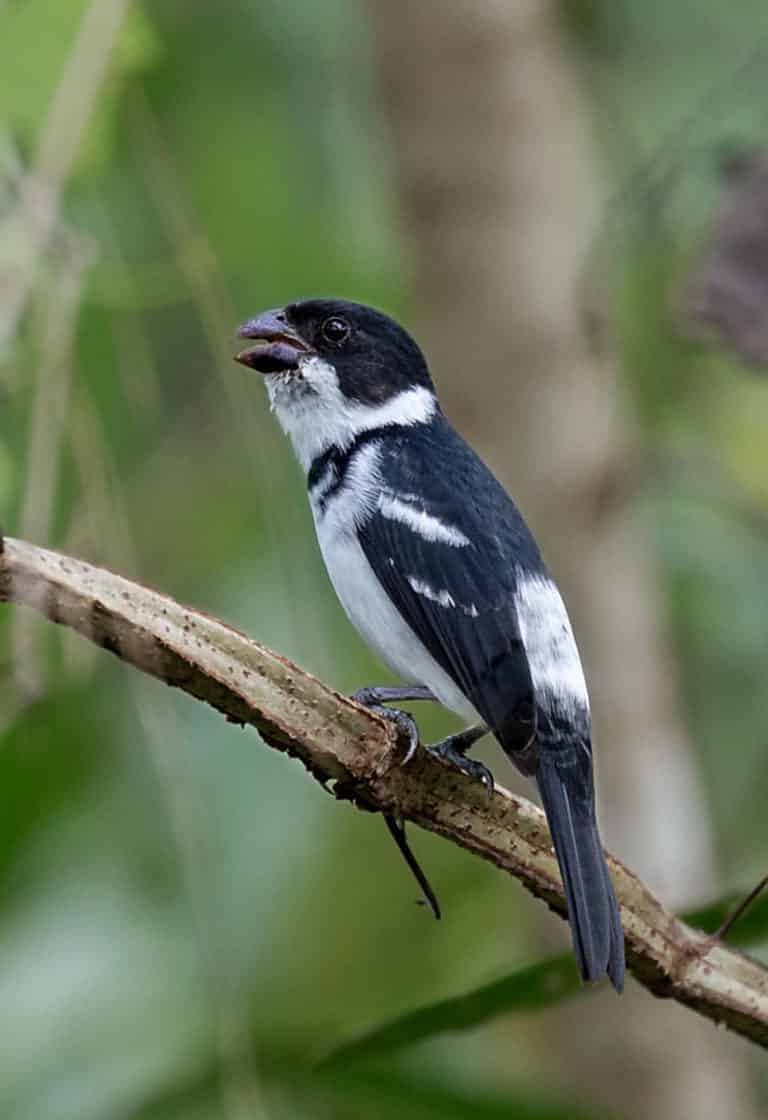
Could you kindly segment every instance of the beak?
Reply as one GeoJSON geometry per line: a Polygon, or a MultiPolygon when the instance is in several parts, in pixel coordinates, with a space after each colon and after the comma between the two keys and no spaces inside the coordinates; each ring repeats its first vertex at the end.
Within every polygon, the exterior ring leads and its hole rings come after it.
{"type": "Polygon", "coordinates": [[[282,310],[277,309],[265,312],[243,324],[237,331],[238,337],[255,340],[255,345],[245,348],[234,356],[234,360],[248,367],[264,374],[289,371],[297,369],[301,356],[311,350],[305,342],[289,325],[282,310]]]}

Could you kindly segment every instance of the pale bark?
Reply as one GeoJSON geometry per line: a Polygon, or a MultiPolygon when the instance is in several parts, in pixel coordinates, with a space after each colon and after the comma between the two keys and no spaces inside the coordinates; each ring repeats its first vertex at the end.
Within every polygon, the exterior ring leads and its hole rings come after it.
{"type": "MultiPolygon", "coordinates": [[[[391,724],[345,698],[286,659],[216,619],[182,605],[157,592],[85,562],[11,538],[0,539],[0,601],[18,602],[73,630],[137,668],[212,705],[229,720],[254,726],[269,745],[298,758],[321,784],[336,781],[335,794],[371,810],[393,812],[456,843],[512,875],[562,916],[566,916],[563,890],[544,815],[535,805],[498,787],[491,799],[483,786],[421,749],[407,766],[399,765],[402,747],[391,724]]],[[[654,993],[680,1002],[768,1049],[768,971],[756,961],[685,925],[664,909],[639,878],[613,857],[608,857],[619,900],[630,968],[639,982],[654,993]]]]}
{"type": "MultiPolygon", "coordinates": [[[[606,839],[675,906],[712,892],[717,882],[707,815],[694,755],[681,718],[674,661],[661,619],[660,596],[651,548],[633,510],[617,498],[630,461],[631,432],[623,410],[615,361],[592,354],[579,311],[578,287],[597,222],[599,191],[579,74],[566,48],[555,5],[544,0],[503,3],[410,4],[407,0],[373,0],[374,34],[388,125],[395,151],[405,246],[410,258],[416,333],[426,348],[445,409],[518,499],[564,592],[584,658],[594,708],[601,812],[606,839]]],[[[582,1083],[591,1100],[618,1108],[625,1117],[752,1116],[750,1084],[741,1057],[720,1037],[630,993],[630,1001],[590,1010],[588,1045],[584,1041],[583,1007],[547,1020],[547,1068],[569,1088],[582,1083]],[[552,1029],[560,1033],[557,1070],[552,1072],[552,1029]]]]}

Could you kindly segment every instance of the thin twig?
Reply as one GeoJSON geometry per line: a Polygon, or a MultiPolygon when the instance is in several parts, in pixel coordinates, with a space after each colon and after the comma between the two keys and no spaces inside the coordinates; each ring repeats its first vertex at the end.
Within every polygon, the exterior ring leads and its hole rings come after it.
{"type": "Polygon", "coordinates": [[[727,917],[714,934],[713,937],[719,940],[724,940],[733,927],[756,899],[768,885],[768,874],[766,874],[758,883],[727,917]]]}
{"type": "Polygon", "coordinates": [[[430,908],[435,919],[441,920],[441,909],[437,898],[430,884],[412,851],[408,842],[404,824],[394,814],[385,813],[384,817],[386,825],[409,869],[423,893],[425,902],[430,908]]]}
{"type": "MultiPolygon", "coordinates": [[[[447,838],[510,873],[563,917],[566,911],[561,882],[543,813],[529,802],[498,787],[490,800],[484,787],[423,750],[405,767],[398,765],[403,749],[391,724],[340,695],[292,663],[221,622],[105,570],[7,537],[0,555],[0,600],[15,601],[35,608],[51,620],[71,628],[140,669],[212,705],[232,721],[254,726],[271,747],[299,758],[322,784],[337,780],[345,798],[359,798],[364,805],[416,823],[447,838]]],[[[629,966],[636,979],[653,993],[676,1000],[768,1049],[768,968],[685,924],[668,912],[639,879],[614,857],[608,859],[621,907],[629,966]]]]}

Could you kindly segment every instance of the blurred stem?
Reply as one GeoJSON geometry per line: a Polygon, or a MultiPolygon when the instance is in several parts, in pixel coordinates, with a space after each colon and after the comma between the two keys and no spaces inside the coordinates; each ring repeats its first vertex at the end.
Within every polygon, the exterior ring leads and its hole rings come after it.
{"type": "Polygon", "coordinates": [[[142,88],[137,85],[130,106],[129,120],[132,132],[131,137],[145,174],[148,187],[176,253],[176,264],[194,296],[212,355],[220,370],[225,366],[221,358],[220,337],[223,324],[235,324],[236,316],[229,295],[221,277],[218,261],[202,226],[196,221],[191,206],[182,189],[173,158],[166,145],[158,118],[142,88]]]}
{"type": "MultiPolygon", "coordinates": [[[[222,398],[226,403],[231,424],[250,460],[256,477],[269,473],[277,487],[281,483],[275,473],[276,462],[282,462],[292,471],[294,465],[286,458],[275,460],[272,450],[276,445],[277,432],[271,425],[265,431],[259,421],[262,405],[256,407],[246,379],[231,377],[231,357],[222,357],[222,334],[231,335],[238,318],[204,227],[199,221],[163,132],[162,123],[142,88],[137,87],[129,116],[132,140],[150,192],[175,253],[175,263],[194,300],[208,345],[211,366],[222,398]],[[260,438],[253,439],[258,429],[260,438]]],[[[292,539],[285,509],[278,515],[269,503],[264,509],[272,538],[281,545],[279,552],[285,556],[292,554],[292,539]]]]}
{"type": "Polygon", "coordinates": [[[196,219],[193,208],[183,190],[173,158],[164,139],[160,122],[143,90],[138,88],[131,106],[130,120],[133,141],[145,175],[149,191],[156,205],[176,255],[176,264],[192,294],[208,344],[212,365],[228,405],[234,428],[240,432],[242,446],[248,449],[258,470],[264,468],[260,450],[254,447],[255,412],[252,397],[244,390],[242,381],[231,376],[231,358],[222,358],[222,333],[231,334],[238,318],[220,271],[219,264],[203,228],[196,219]]]}
{"type": "MultiPolygon", "coordinates": [[[[215,1031],[217,1070],[223,1114],[226,1120],[259,1120],[264,1117],[250,1039],[250,1005],[237,968],[228,951],[217,916],[206,904],[207,893],[205,880],[210,856],[210,834],[204,805],[181,757],[167,747],[175,739],[170,713],[160,713],[154,700],[149,701],[138,677],[133,676],[131,694],[137,718],[142,729],[150,762],[163,798],[175,846],[179,876],[198,939],[215,1031]]],[[[113,465],[98,416],[88,395],[83,392],[73,412],[70,440],[80,475],[87,521],[86,538],[99,542],[108,562],[114,555],[124,556],[135,570],[139,563],[119,488],[115,485],[113,465]]],[[[142,350],[148,349],[148,340],[133,337],[142,350]]],[[[82,645],[74,632],[68,632],[73,642],[82,645]]]]}
{"type": "MultiPolygon", "coordinates": [[[[85,273],[92,255],[81,242],[72,240],[67,247],[53,282],[41,295],[41,306],[37,321],[40,344],[40,358],[32,401],[25,484],[20,519],[21,533],[35,539],[48,539],[56,492],[61,450],[66,425],[72,376],[71,357],[85,273]]],[[[39,622],[32,616],[19,614],[14,620],[12,635],[13,680],[23,703],[41,696],[44,685],[39,638],[39,622]]]]}
{"type": "Polygon", "coordinates": [[[37,154],[31,169],[19,184],[19,216],[24,232],[7,289],[0,304],[0,349],[14,336],[18,321],[28,302],[40,258],[46,251],[58,221],[61,194],[77,157],[86,126],[97,103],[99,93],[103,85],[112,51],[117,42],[131,0],[92,0],[84,15],[55,92],[40,136],[37,154]]]}
{"type": "MultiPolygon", "coordinates": [[[[489,801],[485,788],[422,750],[406,768],[399,765],[400,751],[393,726],[341,696],[293,664],[214,618],[186,608],[169,598],[105,570],[7,537],[0,554],[0,600],[22,603],[77,632],[145,672],[212,705],[230,721],[254,726],[270,746],[301,759],[322,785],[336,779],[336,796],[354,801],[363,808],[397,814],[447,838],[513,875],[561,916],[566,916],[562,888],[543,813],[533,805],[498,788],[489,801]]],[[[649,991],[686,1005],[768,1049],[768,969],[681,922],[661,906],[642,882],[616,859],[608,857],[621,906],[630,970],[649,991]]]]}

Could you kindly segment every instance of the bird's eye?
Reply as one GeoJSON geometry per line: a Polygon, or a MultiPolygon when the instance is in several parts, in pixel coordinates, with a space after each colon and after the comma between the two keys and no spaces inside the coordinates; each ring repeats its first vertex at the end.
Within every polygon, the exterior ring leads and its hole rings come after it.
{"type": "Polygon", "coordinates": [[[350,327],[348,323],[345,319],[338,317],[330,317],[324,321],[321,328],[321,332],[325,340],[331,344],[338,345],[344,341],[348,336],[350,332],[350,327]]]}

